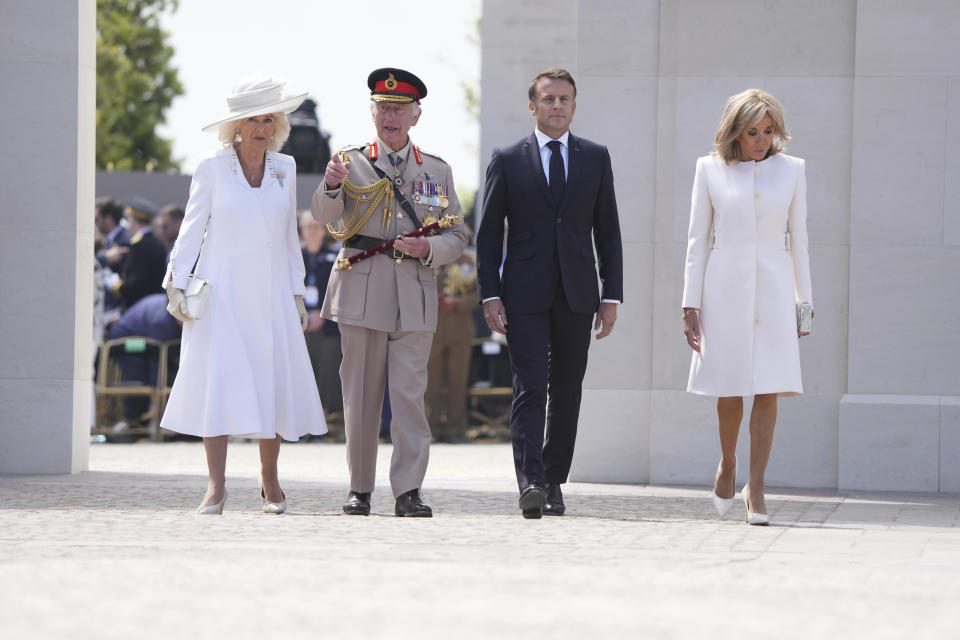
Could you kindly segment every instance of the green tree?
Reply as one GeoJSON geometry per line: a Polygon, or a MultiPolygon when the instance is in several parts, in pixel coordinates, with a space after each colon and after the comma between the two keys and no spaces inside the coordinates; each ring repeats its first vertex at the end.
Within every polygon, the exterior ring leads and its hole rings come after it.
{"type": "Polygon", "coordinates": [[[98,168],[125,170],[178,170],[178,162],[171,157],[172,142],[155,134],[156,127],[165,121],[165,113],[175,97],[184,93],[176,68],[170,66],[174,50],[167,43],[168,34],[160,28],[159,16],[168,9],[177,10],[177,0],[97,0],[96,163],[98,168]]]}

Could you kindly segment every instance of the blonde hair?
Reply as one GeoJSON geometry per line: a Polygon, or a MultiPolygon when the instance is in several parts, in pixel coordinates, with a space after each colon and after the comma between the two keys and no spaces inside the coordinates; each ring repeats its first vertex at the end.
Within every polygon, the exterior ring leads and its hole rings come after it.
{"type": "MultiPolygon", "coordinates": [[[[268,144],[267,149],[276,152],[281,149],[289,136],[291,129],[287,115],[282,112],[272,114],[275,120],[275,132],[273,137],[268,144]]],[[[230,146],[236,142],[240,141],[239,129],[238,124],[242,119],[221,123],[218,128],[218,138],[224,147],[230,146]]]]}
{"type": "MultiPolygon", "coordinates": [[[[304,223],[312,220],[315,221],[317,220],[314,218],[310,209],[306,209],[299,212],[298,217],[298,221],[301,227],[302,227],[304,223]]],[[[320,224],[318,220],[318,224],[320,224]]]]}
{"type": "Polygon", "coordinates": [[[775,97],[765,91],[757,89],[749,89],[728,98],[721,118],[715,130],[715,154],[719,155],[728,164],[741,161],[741,150],[737,138],[745,131],[759,123],[768,114],[773,122],[774,138],[767,156],[768,157],[785,150],[785,144],[791,137],[785,126],[782,107],[775,97]]]}

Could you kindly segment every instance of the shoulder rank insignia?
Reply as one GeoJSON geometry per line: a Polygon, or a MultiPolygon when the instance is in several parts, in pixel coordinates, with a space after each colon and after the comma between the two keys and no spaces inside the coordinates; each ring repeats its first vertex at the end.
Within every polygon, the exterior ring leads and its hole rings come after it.
{"type": "Polygon", "coordinates": [[[415,152],[418,160],[418,164],[422,164],[422,156],[427,155],[432,157],[436,159],[445,164],[447,164],[441,157],[436,154],[430,152],[425,150],[420,147],[414,147],[415,152]]]}
{"type": "Polygon", "coordinates": [[[342,147],[337,151],[337,155],[340,157],[342,162],[345,163],[349,161],[349,152],[354,151],[361,151],[367,145],[360,145],[355,144],[351,145],[347,145],[342,147]]]}

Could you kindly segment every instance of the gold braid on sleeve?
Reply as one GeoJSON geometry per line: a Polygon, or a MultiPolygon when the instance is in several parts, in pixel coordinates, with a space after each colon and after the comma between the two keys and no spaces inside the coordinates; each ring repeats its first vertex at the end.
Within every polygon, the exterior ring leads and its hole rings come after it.
{"type": "MultiPolygon", "coordinates": [[[[352,213],[342,229],[332,223],[327,225],[327,229],[333,237],[339,241],[343,241],[355,235],[365,224],[382,203],[384,204],[384,216],[392,209],[393,189],[393,182],[385,177],[370,185],[361,187],[352,183],[347,174],[342,181],[342,187],[347,197],[354,199],[356,204],[352,213]],[[361,202],[370,202],[362,216],[359,211],[361,202]]],[[[346,164],[350,161],[346,152],[340,151],[342,161],[346,164]]]]}

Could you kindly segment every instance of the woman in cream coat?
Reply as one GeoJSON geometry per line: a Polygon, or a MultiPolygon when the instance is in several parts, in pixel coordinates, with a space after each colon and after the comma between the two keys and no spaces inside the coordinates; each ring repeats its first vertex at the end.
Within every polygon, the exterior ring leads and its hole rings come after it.
{"type": "Polygon", "coordinates": [[[308,317],[303,303],[305,270],[296,229],[296,168],[293,158],[276,152],[291,131],[285,114],[295,109],[307,95],[282,96],[283,82],[258,74],[241,79],[228,99],[228,117],[203,128],[207,131],[217,129],[224,148],[199,164],[194,174],[184,218],[165,277],[170,312],[184,323],[180,366],[161,424],[162,428],[203,437],[209,472],[208,488],[198,513],[221,514],[226,499],[225,468],[228,435],[260,439],[261,505],[265,513],[284,513],[287,503],[278,481],[277,462],[281,438],[295,442],[301,435],[326,433],[326,426],[303,335],[308,317]],[[210,296],[199,318],[189,318],[184,292],[191,272],[210,283],[210,296]]]}
{"type": "Polygon", "coordinates": [[[712,495],[716,510],[723,516],[735,500],[736,444],[743,411],[743,396],[755,396],[750,421],[751,444],[749,481],[742,491],[749,524],[767,524],[769,520],[764,500],[764,476],[772,444],[777,412],[777,396],[802,394],[798,336],[796,304],[812,301],[806,234],[806,186],[803,160],[783,154],[783,144],[789,140],[780,105],[771,94],[758,90],[748,90],[729,98],[715,134],[716,152],[697,160],[692,198],[682,306],[685,336],[693,352],[688,385],[689,392],[717,396],[721,458],[712,495]]]}

